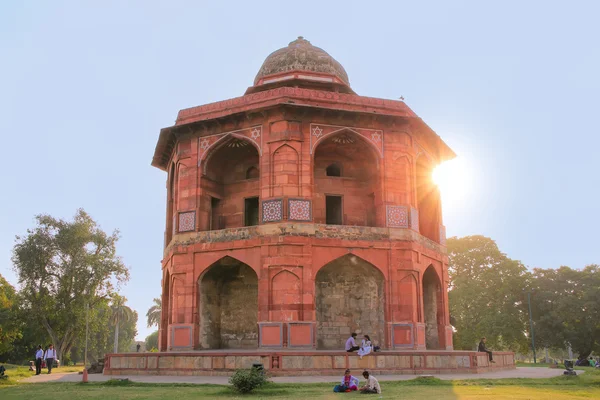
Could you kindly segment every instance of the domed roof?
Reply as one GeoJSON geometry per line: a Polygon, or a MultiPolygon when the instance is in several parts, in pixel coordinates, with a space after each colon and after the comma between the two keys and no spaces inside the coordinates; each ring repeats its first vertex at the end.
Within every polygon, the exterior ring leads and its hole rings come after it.
{"type": "Polygon", "coordinates": [[[254,84],[257,85],[261,79],[267,76],[294,70],[305,71],[335,76],[344,83],[349,86],[349,81],[348,76],[343,66],[326,52],[320,48],[314,46],[300,35],[297,40],[290,42],[288,46],[275,51],[266,58],[255,79],[254,84]]]}

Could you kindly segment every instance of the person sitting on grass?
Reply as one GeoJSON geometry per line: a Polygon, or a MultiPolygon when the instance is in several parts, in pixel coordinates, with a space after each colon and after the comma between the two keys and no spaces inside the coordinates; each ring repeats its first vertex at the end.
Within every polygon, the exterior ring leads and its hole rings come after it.
{"type": "Polygon", "coordinates": [[[362,394],[381,394],[381,389],[378,381],[375,377],[371,376],[367,370],[366,369],[363,373],[363,377],[367,380],[364,386],[360,388],[361,395],[362,394]]]}
{"type": "Polygon", "coordinates": [[[348,369],[346,369],[345,373],[341,380],[341,384],[334,386],[334,392],[346,392],[357,391],[359,383],[359,379],[351,375],[351,371],[348,369]]]}

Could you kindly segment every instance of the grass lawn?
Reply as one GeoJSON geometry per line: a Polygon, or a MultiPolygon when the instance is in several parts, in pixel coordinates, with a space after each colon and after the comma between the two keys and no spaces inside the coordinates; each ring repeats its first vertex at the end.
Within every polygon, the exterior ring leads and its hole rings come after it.
{"type": "MultiPolygon", "coordinates": [[[[249,395],[238,395],[227,386],[217,385],[147,384],[111,381],[103,383],[59,383],[6,385],[0,388],[0,398],[7,399],[45,398],[45,400],[64,399],[173,399],[181,400],[196,399],[330,399],[363,397],[356,393],[342,394],[332,393],[332,384],[270,384],[249,395]]],[[[438,379],[426,379],[418,378],[408,381],[382,382],[383,398],[394,399],[412,399],[416,398],[441,399],[557,399],[600,399],[600,371],[595,371],[591,368],[585,368],[586,372],[580,377],[559,377],[547,379],[517,379],[442,381],[438,379]]],[[[380,396],[370,396],[367,398],[380,398],[380,396]]]]}
{"type": "MultiPolygon", "coordinates": [[[[8,379],[0,379],[0,389],[4,386],[13,385],[17,384],[18,380],[29,377],[34,375],[36,373],[34,371],[30,371],[28,367],[19,366],[8,364],[2,364],[6,369],[5,373],[8,379]]],[[[78,372],[83,370],[83,365],[78,366],[53,368],[54,373],[74,372],[78,372]]],[[[47,373],[47,369],[43,368],[41,373],[47,373]]]]}

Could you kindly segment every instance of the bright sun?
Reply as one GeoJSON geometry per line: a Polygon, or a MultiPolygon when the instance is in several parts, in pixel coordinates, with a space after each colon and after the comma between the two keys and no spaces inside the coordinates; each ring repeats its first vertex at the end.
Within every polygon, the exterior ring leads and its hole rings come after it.
{"type": "Polygon", "coordinates": [[[441,193],[443,206],[445,210],[456,209],[464,199],[468,196],[471,186],[472,177],[463,158],[457,158],[445,162],[436,167],[431,175],[434,182],[438,187],[441,193]]]}

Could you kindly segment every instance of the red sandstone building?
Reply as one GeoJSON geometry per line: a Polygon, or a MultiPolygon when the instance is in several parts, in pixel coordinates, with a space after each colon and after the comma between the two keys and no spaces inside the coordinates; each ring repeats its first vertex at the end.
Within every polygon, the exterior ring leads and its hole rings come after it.
{"type": "Polygon", "coordinates": [[[439,193],[431,180],[432,168],[455,154],[404,102],[359,96],[353,92],[344,68],[328,54],[301,38],[268,56],[245,96],[179,111],[175,125],[161,130],[152,165],[167,172],[167,212],[162,287],[163,312],[160,327],[160,351],[203,349],[341,349],[352,331],[368,335],[384,349],[407,350],[452,349],[452,331],[449,323],[447,259],[439,193]]]}

